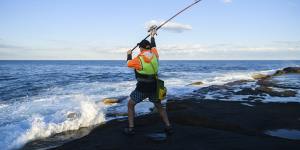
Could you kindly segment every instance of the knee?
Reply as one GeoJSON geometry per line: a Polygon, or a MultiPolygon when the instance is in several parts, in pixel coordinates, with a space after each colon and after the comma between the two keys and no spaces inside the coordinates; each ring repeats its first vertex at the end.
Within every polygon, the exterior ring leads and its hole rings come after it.
{"type": "Polygon", "coordinates": [[[135,105],[135,102],[133,100],[129,100],[128,103],[128,108],[130,109],[134,109],[135,105]]]}
{"type": "Polygon", "coordinates": [[[162,110],[163,108],[161,103],[156,103],[155,106],[158,110],[162,110]]]}

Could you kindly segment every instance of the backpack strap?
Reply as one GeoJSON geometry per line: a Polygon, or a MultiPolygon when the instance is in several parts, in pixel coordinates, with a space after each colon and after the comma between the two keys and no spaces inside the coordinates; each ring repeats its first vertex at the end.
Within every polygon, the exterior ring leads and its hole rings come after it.
{"type": "Polygon", "coordinates": [[[154,75],[156,79],[158,79],[158,75],[154,68],[153,64],[150,62],[152,68],[154,72],[156,72],[154,75]]]}
{"type": "Polygon", "coordinates": [[[138,57],[140,61],[142,69],[140,70],[143,70],[143,62],[140,57],[142,55],[138,55],[138,57]]]}

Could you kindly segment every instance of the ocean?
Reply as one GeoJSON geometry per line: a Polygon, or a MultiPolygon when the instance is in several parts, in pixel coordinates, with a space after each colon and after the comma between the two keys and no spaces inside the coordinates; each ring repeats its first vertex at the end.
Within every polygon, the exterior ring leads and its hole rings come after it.
{"type": "MultiPolygon", "coordinates": [[[[116,113],[121,114],[127,111],[126,104],[129,94],[135,87],[136,83],[133,70],[126,67],[126,61],[0,61],[0,150],[20,148],[25,144],[31,141],[44,138],[68,131],[75,130],[85,127],[90,127],[122,116],[106,115],[116,113]],[[106,105],[101,102],[105,98],[116,98],[123,99],[122,102],[112,105],[106,105]]],[[[191,95],[193,91],[213,85],[223,85],[230,82],[242,80],[254,80],[252,76],[255,74],[271,74],[280,69],[287,67],[300,67],[300,61],[178,61],[180,60],[168,61],[160,61],[160,66],[159,77],[164,80],[168,91],[168,98],[181,97],[185,95],[191,95]],[[191,83],[200,81],[204,83],[200,85],[190,85],[191,83]]],[[[294,97],[286,98],[266,95],[262,102],[300,102],[299,88],[300,82],[299,76],[295,77],[291,76],[290,78],[279,78],[289,85],[293,85],[298,90],[298,94],[294,97]]],[[[212,99],[242,101],[246,98],[239,95],[230,95],[230,97],[217,97],[221,94],[211,92],[203,94],[203,99],[212,99]]],[[[149,113],[154,105],[148,101],[138,104],[136,110],[138,115],[149,113]]],[[[250,82],[249,85],[241,85],[251,87],[256,82],[250,82]]],[[[240,89],[236,86],[234,90],[240,89]]]]}

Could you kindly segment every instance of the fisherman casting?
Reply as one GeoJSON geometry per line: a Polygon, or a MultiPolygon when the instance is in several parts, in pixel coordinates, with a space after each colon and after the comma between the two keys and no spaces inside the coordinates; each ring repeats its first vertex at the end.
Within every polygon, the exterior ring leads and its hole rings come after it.
{"type": "Polygon", "coordinates": [[[137,82],[135,90],[130,94],[130,99],[128,103],[128,127],[124,129],[124,133],[129,135],[133,135],[135,133],[134,129],[134,125],[135,105],[140,102],[147,98],[153,103],[160,114],[165,124],[165,131],[167,134],[171,134],[172,130],[165,108],[162,107],[161,100],[158,96],[158,89],[157,75],[159,67],[159,57],[158,52],[156,48],[155,38],[154,37],[156,34],[156,28],[150,29],[151,43],[147,40],[142,40],[138,45],[140,49],[140,53],[132,60],[132,52],[130,49],[127,53],[127,63],[128,67],[134,69],[137,82]]]}
{"type": "Polygon", "coordinates": [[[162,107],[161,100],[165,99],[166,93],[166,89],[164,86],[164,82],[158,78],[159,61],[159,57],[158,52],[156,48],[155,38],[157,30],[158,30],[174,18],[189,8],[201,1],[202,0],[195,0],[193,3],[183,9],[167,20],[159,26],[153,26],[147,31],[151,33],[143,39],[139,44],[132,49],[127,52],[127,61],[128,67],[134,69],[137,82],[135,90],[130,94],[130,99],[128,102],[128,127],[124,129],[124,133],[128,135],[135,135],[134,126],[135,105],[140,102],[147,98],[153,103],[159,112],[165,125],[165,132],[169,135],[173,133],[173,131],[166,112],[165,108],[162,107]],[[132,60],[132,51],[138,47],[140,48],[140,53],[132,60]],[[146,39],[150,36],[151,38],[151,43],[146,39]]]}

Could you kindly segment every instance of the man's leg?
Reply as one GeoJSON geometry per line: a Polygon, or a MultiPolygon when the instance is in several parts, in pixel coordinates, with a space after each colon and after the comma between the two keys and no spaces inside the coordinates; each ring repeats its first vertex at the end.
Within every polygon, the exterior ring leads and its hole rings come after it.
{"type": "Polygon", "coordinates": [[[129,128],[133,128],[134,126],[134,121],[135,111],[135,107],[136,103],[132,100],[130,99],[128,102],[128,118],[129,128]]]}
{"type": "Polygon", "coordinates": [[[161,103],[159,102],[160,103],[155,103],[154,102],[155,106],[159,112],[161,117],[162,117],[162,119],[164,122],[166,126],[166,127],[170,127],[170,124],[167,113],[166,112],[165,108],[163,108],[161,103]]]}

